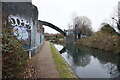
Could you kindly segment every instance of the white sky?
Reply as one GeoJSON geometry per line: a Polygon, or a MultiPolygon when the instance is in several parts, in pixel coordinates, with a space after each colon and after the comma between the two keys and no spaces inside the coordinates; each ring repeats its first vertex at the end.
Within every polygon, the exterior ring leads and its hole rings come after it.
{"type": "MultiPolygon", "coordinates": [[[[114,9],[117,5],[119,0],[32,0],[32,3],[38,7],[39,13],[39,20],[47,21],[48,22],[52,23],[62,29],[62,30],[67,29],[68,29],[68,24],[72,22],[72,17],[73,15],[82,16],[86,16],[90,19],[92,23],[92,27],[94,31],[96,31],[100,28],[100,24],[103,22],[104,22],[109,19],[110,19],[110,18],[114,11],[114,9]]],[[[56,31],[46,26],[43,28],[45,28],[45,32],[53,33],[57,33],[56,31]]]]}

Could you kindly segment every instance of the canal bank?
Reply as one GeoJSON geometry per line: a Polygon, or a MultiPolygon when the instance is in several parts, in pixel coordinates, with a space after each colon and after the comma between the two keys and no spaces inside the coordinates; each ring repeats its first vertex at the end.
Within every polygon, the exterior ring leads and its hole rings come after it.
{"type": "Polygon", "coordinates": [[[54,45],[58,50],[62,56],[67,62],[71,68],[74,72],[75,73],[81,78],[115,78],[120,79],[120,56],[117,54],[111,54],[105,51],[91,48],[83,46],[77,46],[70,44],[65,44],[65,46],[58,44],[54,44],[54,45]]]}
{"type": "Polygon", "coordinates": [[[75,74],[71,69],[64,59],[63,58],[58,51],[51,42],[50,45],[53,58],[56,64],[56,67],[59,73],[60,78],[78,78],[75,74]]]}
{"type": "Polygon", "coordinates": [[[110,53],[119,54],[120,52],[120,35],[119,37],[120,34],[116,32],[117,33],[111,34],[113,33],[109,33],[106,31],[98,31],[100,32],[96,32],[95,35],[94,35],[90,37],[78,39],[75,43],[77,45],[81,45],[93,48],[100,49],[106,51],[108,51],[110,53]]]}

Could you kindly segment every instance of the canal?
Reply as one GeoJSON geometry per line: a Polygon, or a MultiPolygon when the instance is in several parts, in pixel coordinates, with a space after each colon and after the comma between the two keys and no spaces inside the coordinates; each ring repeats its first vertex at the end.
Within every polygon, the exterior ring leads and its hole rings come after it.
{"type": "Polygon", "coordinates": [[[54,44],[54,45],[58,50],[69,65],[74,72],[75,72],[78,77],[83,78],[115,78],[120,79],[120,55],[110,53],[100,50],[87,47],[83,46],[77,46],[70,44],[66,44],[65,46],[58,44],[54,44]]]}

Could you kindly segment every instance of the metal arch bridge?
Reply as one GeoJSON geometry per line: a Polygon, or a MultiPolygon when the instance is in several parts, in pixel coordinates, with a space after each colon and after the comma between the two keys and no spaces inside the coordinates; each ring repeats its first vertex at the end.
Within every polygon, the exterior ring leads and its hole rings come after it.
{"type": "Polygon", "coordinates": [[[66,32],[65,32],[58,27],[54,25],[51,23],[45,21],[41,21],[41,20],[39,21],[43,24],[41,25],[49,26],[49,27],[54,29],[59,32],[65,36],[66,36],[66,32]]]}

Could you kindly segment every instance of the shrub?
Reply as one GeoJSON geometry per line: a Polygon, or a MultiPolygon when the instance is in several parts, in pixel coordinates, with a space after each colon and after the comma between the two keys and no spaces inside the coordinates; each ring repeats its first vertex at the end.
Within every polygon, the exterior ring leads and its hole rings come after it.
{"type": "MultiPolygon", "coordinates": [[[[23,71],[24,70],[26,66],[27,54],[24,50],[22,46],[23,46],[19,40],[12,34],[12,28],[10,24],[11,23],[7,23],[7,24],[2,26],[2,36],[3,34],[2,39],[2,59],[3,63],[2,64],[2,77],[4,78],[8,78],[19,77],[19,73],[23,71]]],[[[3,22],[8,19],[4,18],[3,22]]]]}

